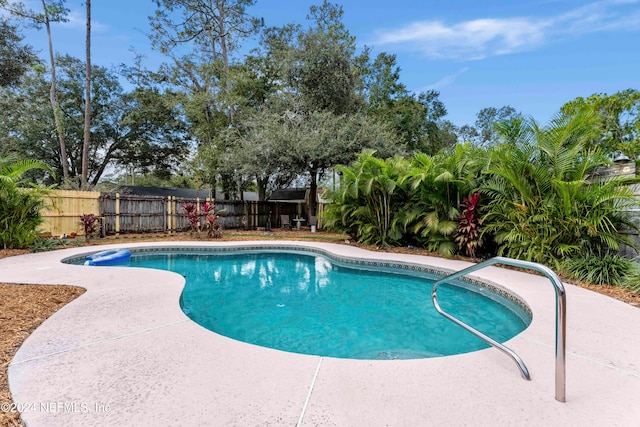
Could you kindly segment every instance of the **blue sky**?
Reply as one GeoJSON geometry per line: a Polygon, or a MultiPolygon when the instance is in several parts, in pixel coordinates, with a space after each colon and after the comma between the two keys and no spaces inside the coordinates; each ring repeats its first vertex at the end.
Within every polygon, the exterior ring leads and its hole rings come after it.
{"type": "MultiPolygon", "coordinates": [[[[402,81],[412,91],[437,90],[448,111],[447,119],[458,125],[475,123],[475,114],[483,108],[509,105],[545,124],[565,102],[580,96],[586,97],[594,93],[612,93],[629,88],[640,89],[640,0],[556,0],[482,1],[460,0],[438,1],[410,0],[343,0],[344,23],[357,40],[358,47],[369,45],[375,54],[385,52],[396,54],[402,81]]],[[[94,23],[92,46],[93,62],[105,66],[132,62],[131,47],[146,55],[146,65],[152,69],[164,59],[160,54],[149,50],[147,16],[154,12],[154,2],[150,0],[104,0],[93,2],[92,18],[94,23]]],[[[264,17],[266,25],[280,25],[291,22],[303,24],[310,5],[320,4],[321,0],[259,0],[248,11],[256,17],[264,17]]],[[[53,26],[55,50],[82,58],[84,54],[84,1],[66,0],[71,11],[70,22],[53,26]]],[[[26,41],[46,53],[46,36],[44,31],[28,31],[26,41]]]]}

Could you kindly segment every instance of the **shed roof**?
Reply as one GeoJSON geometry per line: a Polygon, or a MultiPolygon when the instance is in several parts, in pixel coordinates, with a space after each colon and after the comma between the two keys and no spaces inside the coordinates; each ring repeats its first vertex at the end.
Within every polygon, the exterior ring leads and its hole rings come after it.
{"type": "Polygon", "coordinates": [[[211,196],[210,190],[202,189],[167,188],[161,187],[130,186],[129,186],[120,186],[116,191],[122,194],[126,194],[144,196],[157,196],[166,197],[171,196],[183,198],[189,198],[193,199],[198,198],[206,198],[211,196]]]}
{"type": "Polygon", "coordinates": [[[289,202],[306,202],[306,195],[308,190],[305,188],[293,188],[291,189],[282,189],[274,190],[269,198],[270,201],[289,202]]]}
{"type": "MultiPolygon", "coordinates": [[[[247,201],[258,201],[259,199],[258,193],[256,192],[247,191],[243,191],[243,196],[242,200],[247,201]]],[[[216,190],[215,195],[215,199],[218,200],[224,200],[224,192],[220,190],[216,190]]],[[[231,200],[240,200],[237,198],[235,198],[231,200]]]]}

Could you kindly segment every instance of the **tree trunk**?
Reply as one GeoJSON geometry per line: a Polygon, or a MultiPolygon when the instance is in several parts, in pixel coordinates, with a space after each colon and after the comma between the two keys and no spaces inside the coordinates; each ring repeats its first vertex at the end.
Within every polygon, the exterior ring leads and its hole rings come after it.
{"type": "Polygon", "coordinates": [[[50,97],[51,105],[53,110],[55,126],[57,131],[60,145],[61,157],[61,161],[63,172],[63,179],[66,180],[69,178],[69,168],[66,149],[66,143],[64,133],[57,94],[57,86],[55,66],[55,62],[50,24],[46,1],[42,0],[44,15],[45,25],[47,33],[50,58],[51,72],[51,82],[50,97]]]}
{"type": "Polygon", "coordinates": [[[317,216],[317,205],[316,201],[317,189],[317,179],[318,171],[315,167],[311,171],[311,176],[309,196],[309,208],[310,216],[317,216]]]}
{"type": "Polygon", "coordinates": [[[85,106],[84,129],[84,135],[82,159],[82,190],[88,190],[88,169],[89,157],[90,137],[91,115],[91,51],[90,47],[91,35],[91,0],[85,0],[86,8],[86,64],[85,87],[85,106]]]}
{"type": "MultiPolygon", "coordinates": [[[[228,30],[225,25],[226,0],[221,0],[219,7],[219,23],[220,45],[223,64],[224,86],[225,93],[228,94],[231,90],[232,85],[229,76],[229,64],[228,49],[227,36],[228,30]]],[[[229,107],[229,118],[230,122],[234,123],[234,107],[230,102],[229,107]]]]}
{"type": "Polygon", "coordinates": [[[257,186],[258,194],[258,200],[260,201],[264,201],[266,200],[267,188],[268,178],[262,178],[262,179],[257,176],[255,177],[257,186]]]}

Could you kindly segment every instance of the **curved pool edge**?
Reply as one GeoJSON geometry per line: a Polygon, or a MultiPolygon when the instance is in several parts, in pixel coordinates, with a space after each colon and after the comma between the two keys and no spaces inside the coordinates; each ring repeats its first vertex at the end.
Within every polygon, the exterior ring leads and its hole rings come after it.
{"type": "MultiPolygon", "coordinates": [[[[640,322],[640,309],[567,284],[568,304],[568,361],[567,404],[556,403],[553,398],[554,325],[553,290],[543,277],[493,267],[474,274],[498,284],[526,300],[534,315],[530,326],[507,344],[523,357],[532,372],[532,383],[523,383],[511,362],[494,349],[440,358],[403,361],[365,361],[323,358],[286,353],[237,342],[206,331],[184,316],[176,303],[185,281],[177,274],[101,267],[105,275],[95,275],[94,269],[60,264],[62,257],[88,252],[86,247],[40,254],[35,254],[0,260],[0,280],[7,282],[69,284],[85,287],[88,291],[47,320],[24,343],[9,368],[10,385],[16,402],[43,402],[72,401],[96,404],[94,412],[24,412],[23,417],[30,425],[69,425],[147,423],[157,421],[157,425],[201,424],[207,419],[229,424],[296,423],[312,388],[303,421],[311,424],[341,424],[364,425],[456,422],[493,425],[511,420],[510,411],[525,425],[562,421],[589,425],[614,420],[619,426],[637,419],[640,414],[631,397],[640,390],[640,375],[635,358],[638,352],[639,332],[623,326],[640,322]],[[99,411],[101,404],[108,404],[111,409],[99,411]],[[531,417],[522,420],[523,410],[531,417]]],[[[326,249],[340,255],[428,264],[457,271],[470,263],[422,256],[372,252],[346,245],[283,241],[278,244],[326,249]]],[[[115,247],[219,246],[274,245],[273,241],[257,242],[181,242],[108,246],[115,247]]]]}
{"type": "MultiPolygon", "coordinates": [[[[395,269],[409,273],[416,272],[442,276],[446,276],[455,272],[455,269],[438,267],[430,264],[409,261],[404,259],[373,259],[369,257],[355,257],[351,255],[338,254],[328,248],[322,248],[315,245],[301,245],[300,242],[277,244],[259,244],[243,242],[235,245],[227,245],[223,243],[218,245],[193,245],[189,244],[177,245],[169,244],[149,246],[128,246],[132,254],[151,252],[187,252],[191,251],[200,253],[205,252],[225,252],[243,250],[249,251],[254,250],[260,250],[302,252],[310,254],[318,254],[338,262],[360,267],[385,268],[395,269]]],[[[524,299],[515,292],[504,287],[499,284],[487,279],[482,279],[474,274],[470,274],[454,281],[462,284],[466,283],[470,289],[479,286],[501,295],[519,306],[530,315],[532,315],[531,309],[524,299]]],[[[88,251],[61,259],[61,263],[78,264],[87,257],[101,251],[88,251]]]]}

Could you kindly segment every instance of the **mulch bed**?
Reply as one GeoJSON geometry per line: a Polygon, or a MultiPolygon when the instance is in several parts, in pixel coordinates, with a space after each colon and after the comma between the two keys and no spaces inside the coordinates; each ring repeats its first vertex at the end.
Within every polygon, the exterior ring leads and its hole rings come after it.
{"type": "Polygon", "coordinates": [[[23,341],[45,320],[63,306],[85,292],[83,288],[59,285],[32,285],[0,284],[0,346],[0,405],[5,404],[0,411],[0,426],[23,426],[19,413],[12,407],[7,411],[6,404],[12,402],[8,386],[7,372],[8,366],[23,341]]]}
{"type": "MultiPolygon", "coordinates": [[[[0,283],[0,357],[0,404],[12,402],[7,379],[7,369],[10,362],[24,340],[45,320],[59,309],[86,291],[82,288],[62,285],[28,285],[0,283]]],[[[347,237],[340,234],[322,232],[314,233],[303,230],[274,230],[269,232],[256,231],[231,232],[216,241],[268,240],[287,240],[320,241],[336,243],[348,243],[347,237]]],[[[178,241],[199,240],[198,236],[187,233],[168,235],[163,233],[151,234],[113,236],[102,239],[95,239],[87,243],[83,239],[75,242],[79,245],[98,245],[102,244],[153,241],[178,241]]],[[[578,283],[578,286],[615,298],[640,308],[640,295],[619,287],[578,283]]],[[[24,426],[18,412],[0,412],[0,426],[24,426]]],[[[435,256],[439,254],[417,248],[390,248],[389,252],[435,256]]],[[[27,250],[0,250],[0,258],[28,253],[27,250]]],[[[371,246],[361,246],[365,249],[376,251],[381,250],[371,246]]]]}

